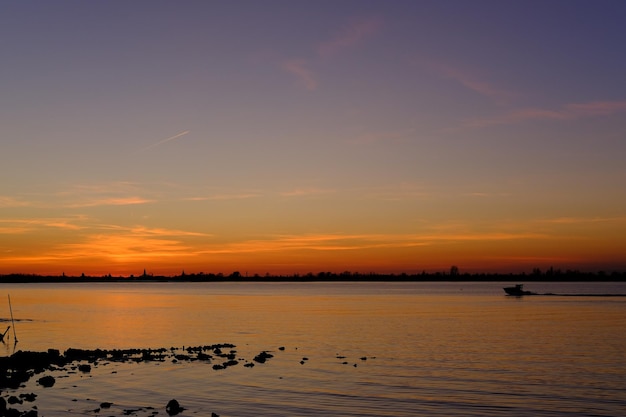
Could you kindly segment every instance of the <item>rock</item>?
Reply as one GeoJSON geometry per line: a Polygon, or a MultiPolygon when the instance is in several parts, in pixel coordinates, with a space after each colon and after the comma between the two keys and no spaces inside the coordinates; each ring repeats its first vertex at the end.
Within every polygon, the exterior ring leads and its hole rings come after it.
{"type": "Polygon", "coordinates": [[[222,366],[225,368],[231,366],[237,365],[239,362],[235,360],[230,360],[228,361],[223,363],[222,366]]]}
{"type": "Polygon", "coordinates": [[[4,416],[9,417],[21,417],[22,415],[22,414],[19,410],[12,408],[8,408],[5,413],[4,416]]]}
{"type": "Polygon", "coordinates": [[[82,364],[78,366],[78,370],[85,373],[89,373],[91,370],[91,365],[87,364],[82,364]]]}
{"type": "Polygon", "coordinates": [[[22,404],[23,402],[22,400],[15,396],[10,396],[7,401],[10,404],[22,404]]]}
{"type": "Polygon", "coordinates": [[[28,402],[34,402],[37,396],[36,394],[32,393],[28,394],[22,393],[23,394],[19,394],[19,397],[28,402]]]}
{"type": "Polygon", "coordinates": [[[41,377],[37,382],[44,387],[52,387],[55,383],[55,379],[53,376],[47,375],[48,376],[41,377]]]}
{"type": "Polygon", "coordinates": [[[37,417],[39,412],[35,409],[30,410],[26,412],[22,412],[16,409],[9,408],[6,411],[2,416],[11,417],[37,417]]]}
{"type": "Polygon", "coordinates": [[[170,415],[176,415],[182,411],[184,410],[184,408],[180,406],[179,402],[175,399],[171,399],[166,406],[166,412],[170,415]]]}
{"type": "Polygon", "coordinates": [[[260,363],[265,363],[267,359],[271,358],[274,356],[273,355],[265,351],[263,351],[257,355],[253,358],[254,361],[260,363]]]}
{"type": "Polygon", "coordinates": [[[58,356],[53,353],[43,352],[17,351],[10,358],[6,358],[10,361],[9,367],[16,370],[33,370],[36,372],[41,372],[46,369],[52,364],[58,365],[62,365],[62,362],[58,356]]]}
{"type": "Polygon", "coordinates": [[[107,409],[111,407],[113,403],[109,402],[102,402],[100,405],[101,408],[103,409],[107,409]]]}

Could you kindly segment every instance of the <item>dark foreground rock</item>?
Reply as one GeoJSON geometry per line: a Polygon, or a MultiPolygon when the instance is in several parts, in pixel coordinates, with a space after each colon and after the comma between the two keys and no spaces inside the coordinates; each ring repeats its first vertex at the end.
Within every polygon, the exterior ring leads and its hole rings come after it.
{"type": "MultiPolygon", "coordinates": [[[[234,365],[237,352],[231,349],[236,346],[232,344],[213,344],[201,346],[182,348],[182,350],[194,355],[187,355],[175,354],[177,348],[139,349],[115,349],[111,350],[99,349],[92,350],[69,348],[62,354],[57,349],[50,349],[46,352],[19,351],[8,357],[0,357],[0,389],[17,389],[35,375],[45,371],[58,369],[73,363],[82,362],[78,366],[78,370],[84,373],[89,373],[93,366],[97,366],[98,362],[103,360],[115,362],[135,362],[164,361],[168,359],[179,361],[198,361],[210,363],[213,357],[209,352],[220,352],[219,356],[223,356],[230,360],[221,369],[234,365]],[[221,354],[222,349],[230,349],[228,354],[221,354]]],[[[39,383],[45,387],[54,385],[54,381],[48,378],[39,383]]]]}
{"type": "Polygon", "coordinates": [[[273,355],[265,351],[262,351],[262,352],[255,356],[253,360],[256,362],[261,363],[265,363],[267,360],[268,359],[273,357],[273,355]]]}
{"type": "Polygon", "coordinates": [[[171,416],[172,415],[176,415],[183,411],[185,409],[184,408],[180,406],[179,402],[175,399],[171,399],[168,403],[165,408],[167,413],[171,416]]]}
{"type": "Polygon", "coordinates": [[[55,380],[56,381],[54,377],[49,375],[46,375],[46,376],[39,378],[37,381],[39,384],[40,385],[46,388],[51,387],[55,384],[55,380]]]}
{"type": "MultiPolygon", "coordinates": [[[[55,349],[49,349],[45,352],[19,351],[10,356],[0,358],[0,391],[8,389],[17,390],[36,375],[40,376],[36,381],[43,388],[54,387],[56,380],[53,375],[40,375],[47,371],[66,371],[73,374],[76,369],[82,373],[90,373],[99,363],[116,362],[161,362],[169,360],[175,363],[181,361],[211,364],[214,370],[222,370],[243,363],[246,368],[253,368],[255,362],[262,364],[274,356],[267,351],[262,351],[251,361],[238,357],[234,344],[214,344],[193,347],[146,349],[99,349],[91,350],[71,348],[62,353],[55,349]]],[[[20,411],[9,407],[9,405],[35,401],[36,393],[0,397],[0,417],[38,417],[37,406],[27,411],[20,411]]],[[[166,405],[166,410],[169,415],[177,415],[185,409],[174,399],[166,405]]],[[[112,403],[103,401],[95,412],[110,408],[112,403]]],[[[124,415],[130,415],[140,410],[129,409],[124,411],[124,415]]],[[[211,417],[219,417],[214,412],[211,417]]],[[[282,346],[277,350],[284,351],[282,346]]]]}

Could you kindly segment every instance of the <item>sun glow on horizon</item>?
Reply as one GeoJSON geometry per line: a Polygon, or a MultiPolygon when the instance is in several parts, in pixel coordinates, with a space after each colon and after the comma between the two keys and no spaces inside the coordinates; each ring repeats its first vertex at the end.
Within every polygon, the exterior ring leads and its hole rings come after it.
{"type": "MultiPolygon", "coordinates": [[[[81,231],[82,241],[59,243],[52,238],[49,245],[31,243],[28,238],[42,236],[37,231],[7,228],[7,232],[22,238],[24,247],[22,253],[15,250],[3,252],[0,273],[31,273],[58,274],[62,271],[71,275],[129,275],[145,269],[159,275],[177,275],[180,271],[226,273],[243,269],[253,274],[300,274],[323,271],[339,272],[348,271],[364,273],[416,273],[422,271],[445,271],[452,265],[461,265],[465,271],[482,272],[523,272],[538,267],[556,266],[565,269],[585,269],[602,263],[620,269],[620,249],[581,235],[565,238],[554,232],[531,233],[520,231],[477,233],[461,233],[447,232],[415,234],[313,234],[268,236],[249,240],[231,240],[206,233],[139,227],[114,227],[98,225],[95,232],[85,225],[79,229],[62,227],[62,231],[81,231]]],[[[557,219],[546,223],[561,226],[581,221],[557,219]]],[[[38,225],[45,228],[51,228],[51,222],[32,222],[29,226],[38,225]]]]}

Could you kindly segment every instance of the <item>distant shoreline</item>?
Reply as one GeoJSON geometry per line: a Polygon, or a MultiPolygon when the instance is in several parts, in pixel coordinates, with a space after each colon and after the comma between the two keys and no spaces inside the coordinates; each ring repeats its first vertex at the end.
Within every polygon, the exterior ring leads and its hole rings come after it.
{"type": "Polygon", "coordinates": [[[475,274],[424,273],[416,274],[398,274],[322,273],[315,274],[282,276],[264,275],[244,276],[238,273],[234,273],[230,275],[216,274],[186,274],[174,276],[157,276],[146,274],[135,276],[89,276],[85,275],[77,276],[51,276],[31,274],[10,274],[0,275],[0,283],[138,283],[142,282],[149,283],[159,282],[178,283],[209,282],[255,283],[268,282],[412,282],[491,282],[504,281],[527,282],[626,282],[626,272],[613,272],[609,273],[601,272],[592,273],[573,271],[559,272],[546,271],[546,273],[492,274],[479,273],[475,274]]]}

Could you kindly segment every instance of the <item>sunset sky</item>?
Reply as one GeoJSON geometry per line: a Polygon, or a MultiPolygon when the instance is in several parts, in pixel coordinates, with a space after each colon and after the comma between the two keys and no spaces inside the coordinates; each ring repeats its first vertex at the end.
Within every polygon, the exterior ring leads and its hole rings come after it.
{"type": "Polygon", "coordinates": [[[14,273],[116,275],[194,273],[290,274],[325,271],[398,272],[444,271],[456,264],[462,272],[530,272],[534,267],[589,270],[626,270],[626,1],[543,1],[81,1],[49,1],[1,1],[0,6],[0,274],[14,273]]]}

